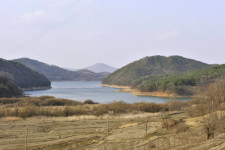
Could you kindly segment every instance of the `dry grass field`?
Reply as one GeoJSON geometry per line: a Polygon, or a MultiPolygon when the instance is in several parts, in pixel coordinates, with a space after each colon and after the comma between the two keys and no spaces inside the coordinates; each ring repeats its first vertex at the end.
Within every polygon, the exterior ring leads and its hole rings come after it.
{"type": "Polygon", "coordinates": [[[192,100],[184,102],[176,101],[172,101],[164,104],[142,103],[127,104],[123,102],[117,102],[109,104],[97,104],[89,100],[85,102],[80,102],[69,100],[55,98],[50,96],[34,97],[12,98],[0,98],[0,149],[3,150],[91,150],[148,150],[153,149],[158,150],[225,150],[225,82],[219,82],[209,87],[207,90],[201,92],[201,95],[192,100]]]}
{"type": "Polygon", "coordinates": [[[132,149],[136,150],[153,149],[178,149],[176,150],[185,149],[191,149],[195,150],[202,149],[207,149],[216,150],[225,148],[225,134],[217,131],[214,139],[208,140],[205,133],[202,128],[203,117],[190,118],[183,112],[174,111],[172,112],[167,112],[167,116],[171,119],[167,119],[169,125],[168,129],[163,126],[164,122],[162,118],[162,113],[142,113],[132,114],[110,115],[97,116],[87,115],[64,117],[33,117],[24,119],[17,117],[4,117],[0,119],[0,149],[5,150],[13,150],[26,149],[33,150],[37,149],[48,150],[68,150],[72,149],[103,150],[119,150],[132,149]]]}

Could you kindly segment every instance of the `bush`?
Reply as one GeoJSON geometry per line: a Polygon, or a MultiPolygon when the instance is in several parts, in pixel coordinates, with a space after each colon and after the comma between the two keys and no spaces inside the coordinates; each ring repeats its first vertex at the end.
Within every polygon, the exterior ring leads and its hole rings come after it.
{"type": "Polygon", "coordinates": [[[72,109],[68,106],[67,105],[64,109],[63,114],[64,112],[64,116],[69,117],[67,116],[72,116],[74,114],[72,109]]]}
{"type": "Polygon", "coordinates": [[[24,118],[35,116],[37,116],[38,115],[36,107],[33,105],[27,105],[27,106],[20,108],[19,113],[19,117],[24,118]]]}
{"type": "Polygon", "coordinates": [[[85,99],[84,104],[97,104],[97,103],[89,99],[90,100],[86,100],[85,99]]]}
{"type": "Polygon", "coordinates": [[[189,106],[188,102],[184,102],[176,100],[177,101],[171,101],[165,104],[165,106],[167,106],[170,111],[176,110],[178,110],[176,111],[181,110],[186,107],[189,106]]]}
{"type": "Polygon", "coordinates": [[[108,111],[110,111],[114,113],[115,114],[126,113],[128,109],[129,104],[127,104],[121,101],[117,102],[115,102],[111,104],[108,104],[108,111]]]}
{"type": "Polygon", "coordinates": [[[4,104],[11,104],[16,103],[20,100],[17,98],[1,98],[0,100],[0,104],[6,105],[4,104]]]}
{"type": "Polygon", "coordinates": [[[135,110],[145,112],[150,112],[155,113],[153,112],[158,112],[164,107],[162,105],[153,103],[134,103],[133,105],[132,103],[132,108],[135,110]]]}
{"type": "Polygon", "coordinates": [[[93,115],[100,116],[108,113],[108,109],[107,105],[103,104],[101,104],[95,107],[93,107],[93,115]]]}
{"type": "Polygon", "coordinates": [[[45,99],[45,102],[44,100],[43,105],[48,106],[64,106],[65,104],[65,102],[63,100],[54,98],[48,98],[50,99],[45,99]]]}

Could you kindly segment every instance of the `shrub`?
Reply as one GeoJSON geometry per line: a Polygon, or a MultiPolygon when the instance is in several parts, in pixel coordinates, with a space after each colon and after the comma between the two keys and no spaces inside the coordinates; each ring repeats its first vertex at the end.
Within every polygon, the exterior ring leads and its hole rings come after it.
{"type": "Polygon", "coordinates": [[[128,108],[129,104],[127,104],[121,101],[117,102],[115,102],[111,104],[108,104],[108,111],[110,111],[114,113],[115,114],[126,113],[128,108]]]}
{"type": "Polygon", "coordinates": [[[73,110],[68,106],[67,105],[64,109],[63,113],[65,114],[63,115],[67,117],[73,115],[73,110]]]}
{"type": "Polygon", "coordinates": [[[101,104],[95,107],[93,107],[93,114],[97,116],[100,116],[105,114],[108,113],[108,109],[107,105],[103,104],[101,104]]]}
{"type": "Polygon", "coordinates": [[[97,103],[89,99],[90,100],[86,100],[85,99],[84,104],[97,104],[97,103]]]}
{"type": "Polygon", "coordinates": [[[64,106],[65,104],[65,102],[63,100],[54,98],[48,98],[50,99],[45,99],[45,102],[44,100],[43,105],[48,106],[64,106]]]}
{"type": "Polygon", "coordinates": [[[155,113],[153,112],[158,112],[163,108],[162,105],[153,103],[136,103],[132,104],[132,107],[134,110],[146,112],[150,112],[155,113]]]}
{"type": "Polygon", "coordinates": [[[36,107],[33,105],[28,105],[19,109],[19,117],[24,118],[35,116],[37,116],[38,115],[36,107]]]}
{"type": "Polygon", "coordinates": [[[177,100],[173,101],[171,101],[165,104],[164,105],[171,111],[175,111],[173,110],[179,111],[185,108],[186,107],[190,106],[189,102],[184,102],[177,100]]]}
{"type": "Polygon", "coordinates": [[[20,100],[17,98],[1,98],[0,100],[0,104],[6,105],[4,104],[11,104],[16,103],[20,100]]]}

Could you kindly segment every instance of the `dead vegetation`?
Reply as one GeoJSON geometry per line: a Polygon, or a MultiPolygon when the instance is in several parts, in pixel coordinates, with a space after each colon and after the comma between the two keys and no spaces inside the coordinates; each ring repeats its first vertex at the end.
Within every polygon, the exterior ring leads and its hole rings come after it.
{"type": "Polygon", "coordinates": [[[90,100],[84,102],[80,102],[71,100],[60,99],[49,96],[44,96],[40,97],[36,97],[14,98],[0,98],[0,117],[16,116],[17,117],[25,118],[37,116],[45,116],[49,117],[60,116],[64,116],[66,117],[76,115],[94,115],[99,116],[107,114],[112,114],[116,115],[129,113],[148,112],[152,113],[161,111],[163,109],[168,111],[177,110],[181,110],[181,108],[188,105],[187,102],[183,102],[175,101],[164,104],[146,103],[140,103],[128,104],[121,101],[108,104],[98,104],[90,100]]]}
{"type": "Polygon", "coordinates": [[[26,134],[28,134],[27,145],[28,149],[107,149],[111,150],[118,149],[176,149],[182,150],[185,149],[220,149],[225,147],[225,112],[225,85],[224,78],[203,89],[198,97],[188,102],[172,101],[166,104],[140,103],[129,104],[122,102],[116,102],[109,104],[97,104],[89,100],[83,103],[74,101],[57,99],[49,96],[34,98],[30,97],[22,98],[0,99],[0,149],[25,149],[26,134]],[[28,133],[26,131],[28,127],[28,133]]]}

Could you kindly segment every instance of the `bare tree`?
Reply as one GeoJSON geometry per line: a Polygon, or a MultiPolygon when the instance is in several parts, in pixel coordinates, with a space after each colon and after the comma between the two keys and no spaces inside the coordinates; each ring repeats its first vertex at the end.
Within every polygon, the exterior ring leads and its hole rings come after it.
{"type": "Polygon", "coordinates": [[[168,131],[169,128],[168,115],[166,111],[164,110],[162,110],[161,113],[161,117],[163,121],[163,127],[165,127],[168,131]]]}
{"type": "Polygon", "coordinates": [[[218,119],[217,114],[211,114],[208,116],[203,118],[203,123],[202,121],[204,131],[205,131],[207,135],[207,139],[214,138],[215,131],[218,124],[218,119]]]}

